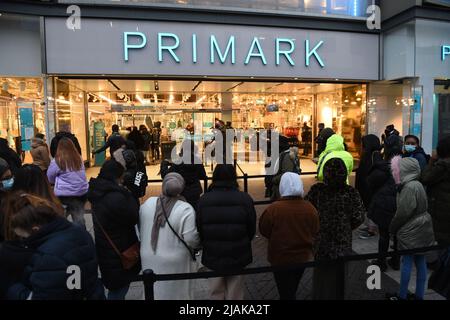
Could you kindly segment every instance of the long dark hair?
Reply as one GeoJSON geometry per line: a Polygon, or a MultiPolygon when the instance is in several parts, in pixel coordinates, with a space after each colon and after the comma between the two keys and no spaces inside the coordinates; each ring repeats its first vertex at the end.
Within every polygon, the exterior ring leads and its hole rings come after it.
{"type": "Polygon", "coordinates": [[[43,198],[20,191],[12,192],[8,200],[8,218],[5,222],[6,235],[6,239],[13,240],[17,238],[14,234],[13,230],[16,228],[20,228],[27,231],[30,231],[32,227],[36,225],[40,226],[51,222],[57,218],[63,216],[63,212],[61,208],[54,203],[43,198]]]}
{"type": "Polygon", "coordinates": [[[55,195],[46,177],[42,171],[38,166],[31,164],[25,164],[15,172],[15,177],[14,184],[11,191],[22,191],[22,192],[38,196],[43,198],[58,205],[61,205],[59,200],[55,195]]]}

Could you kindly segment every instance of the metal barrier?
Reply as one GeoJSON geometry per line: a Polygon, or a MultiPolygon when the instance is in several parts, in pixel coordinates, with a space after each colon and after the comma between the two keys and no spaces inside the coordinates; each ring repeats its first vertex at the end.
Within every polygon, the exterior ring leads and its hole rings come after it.
{"type": "MultiPolygon", "coordinates": [[[[266,175],[249,175],[243,171],[237,162],[236,163],[235,162],[236,166],[243,174],[242,176],[237,176],[237,180],[243,180],[243,186],[244,192],[248,193],[248,181],[251,179],[261,179],[266,177],[266,175]]],[[[259,201],[254,201],[254,205],[264,205],[269,204],[273,202],[272,200],[257,200],[259,201]]],[[[212,180],[212,177],[207,177],[207,178],[203,180],[204,188],[203,190],[206,191],[208,188],[208,181],[212,180]]],[[[163,179],[152,179],[147,181],[150,183],[162,183],[163,179]]],[[[315,175],[318,173],[316,172],[301,172],[300,176],[301,175],[315,175]]]]}
{"type": "Polygon", "coordinates": [[[158,281],[166,281],[183,280],[202,279],[238,275],[244,275],[277,272],[302,270],[308,268],[327,265],[336,265],[336,279],[338,279],[337,294],[337,299],[341,300],[345,300],[345,263],[352,261],[358,261],[381,258],[422,253],[442,249],[445,247],[436,245],[432,246],[406,250],[393,251],[384,253],[374,253],[343,256],[336,259],[328,260],[319,260],[291,266],[275,267],[268,266],[262,267],[248,268],[237,271],[231,271],[223,272],[211,271],[192,273],[166,274],[156,274],[150,269],[144,270],[142,275],[137,276],[133,282],[139,281],[143,281],[144,285],[145,300],[154,300],[154,284],[158,281]]]}

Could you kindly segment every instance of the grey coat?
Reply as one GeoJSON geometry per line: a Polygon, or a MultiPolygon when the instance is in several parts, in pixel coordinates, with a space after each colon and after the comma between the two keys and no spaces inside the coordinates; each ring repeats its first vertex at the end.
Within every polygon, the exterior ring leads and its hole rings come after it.
{"type": "Polygon", "coordinates": [[[397,210],[390,226],[390,232],[397,235],[398,243],[398,249],[401,250],[418,248],[433,245],[434,241],[434,236],[431,217],[427,210],[427,196],[423,186],[418,180],[421,172],[419,164],[417,160],[413,158],[404,158],[399,161],[400,178],[401,182],[400,187],[400,191],[397,196],[397,210]]]}

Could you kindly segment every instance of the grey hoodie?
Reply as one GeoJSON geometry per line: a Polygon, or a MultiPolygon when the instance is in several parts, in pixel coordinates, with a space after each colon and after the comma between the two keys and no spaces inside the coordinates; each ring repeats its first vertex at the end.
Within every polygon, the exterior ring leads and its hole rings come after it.
{"type": "Polygon", "coordinates": [[[417,160],[413,158],[405,158],[391,164],[394,166],[399,166],[399,168],[394,168],[391,170],[399,169],[400,175],[400,190],[397,196],[397,210],[390,226],[390,232],[397,235],[399,250],[411,249],[429,246],[433,245],[434,241],[434,236],[431,217],[427,210],[427,196],[423,186],[418,180],[421,172],[419,164],[417,160]]]}

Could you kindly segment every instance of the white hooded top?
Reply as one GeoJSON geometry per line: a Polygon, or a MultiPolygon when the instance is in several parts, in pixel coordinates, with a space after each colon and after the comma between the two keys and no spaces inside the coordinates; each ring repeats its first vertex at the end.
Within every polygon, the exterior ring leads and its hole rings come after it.
{"type": "Polygon", "coordinates": [[[303,197],[304,193],[304,189],[302,180],[300,175],[297,174],[292,172],[286,172],[281,177],[279,189],[281,197],[298,196],[299,196],[303,197]]]}

